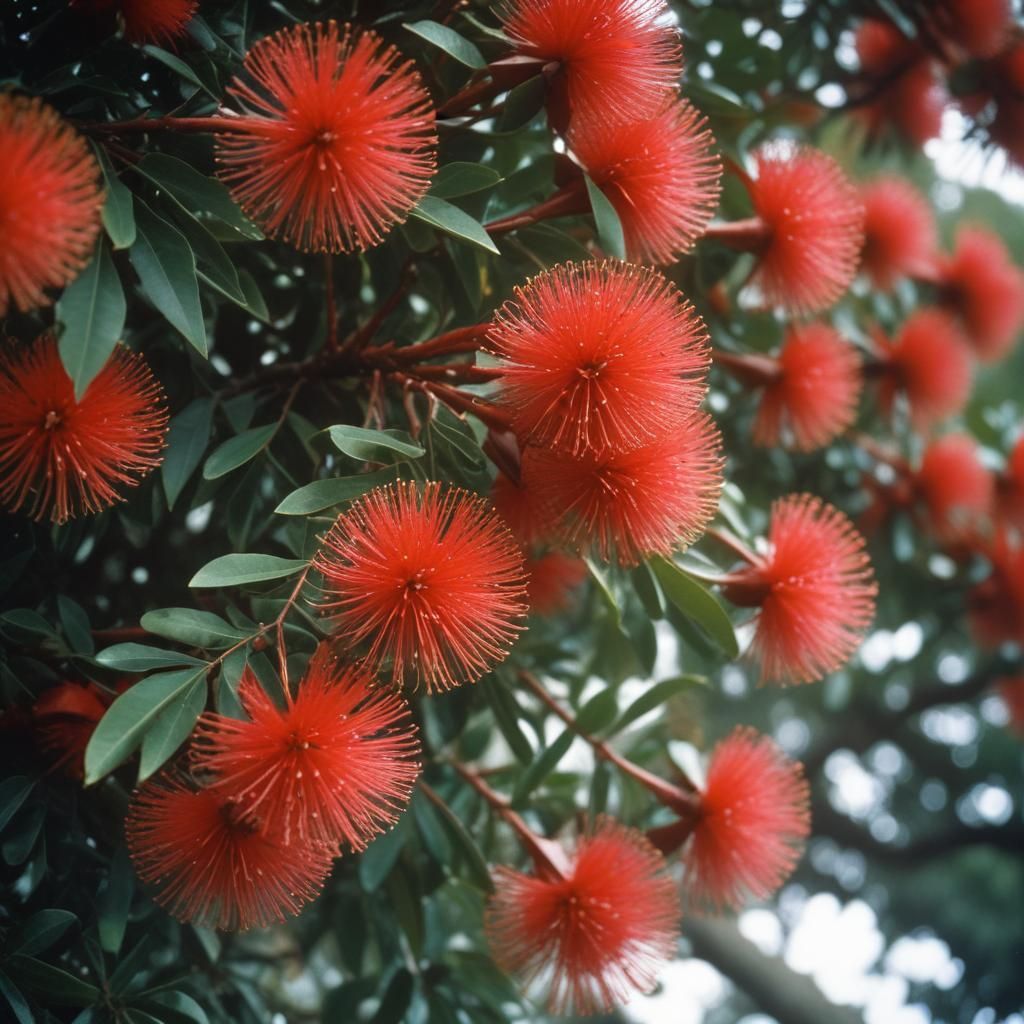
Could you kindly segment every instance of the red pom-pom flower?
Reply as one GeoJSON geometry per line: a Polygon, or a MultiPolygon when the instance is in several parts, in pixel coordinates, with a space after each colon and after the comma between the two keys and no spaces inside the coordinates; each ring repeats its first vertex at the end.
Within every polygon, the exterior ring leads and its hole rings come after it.
{"type": "Polygon", "coordinates": [[[788,758],[772,739],[741,726],[714,747],[700,799],[698,815],[690,838],[683,851],[687,885],[697,900],[718,907],[739,908],[747,899],[767,899],[781,886],[797,864],[810,829],[809,789],[800,764],[788,758]]]}
{"type": "Polygon", "coordinates": [[[0,241],[0,318],[5,317],[11,305],[24,312],[49,303],[45,289],[62,287],[74,279],[89,259],[99,230],[103,194],[99,185],[100,169],[84,138],[63,121],[53,109],[38,100],[0,92],[0,241]]]}
{"type": "Polygon", "coordinates": [[[945,301],[962,319],[968,339],[981,360],[987,362],[998,360],[1007,354],[1017,339],[1024,322],[1024,274],[1010,259],[1006,246],[998,236],[987,229],[968,226],[958,231],[954,253],[941,264],[940,283],[945,301]]]}
{"type": "Polygon", "coordinates": [[[67,769],[68,773],[78,778],[84,776],[84,753],[96,726],[105,713],[110,703],[110,697],[94,683],[85,684],[62,682],[44,691],[32,706],[32,723],[40,748],[52,756],[54,769],[67,769]]]}
{"type": "Polygon", "coordinates": [[[729,575],[724,595],[736,605],[758,608],[751,651],[759,661],[764,682],[812,682],[841,667],[852,655],[873,618],[877,589],[863,538],[841,512],[813,496],[799,493],[773,502],[766,554],[751,555],[750,565],[729,575]]]}
{"type": "Polygon", "coordinates": [[[995,475],[981,461],[978,447],[973,438],[963,434],[949,434],[931,443],[926,450],[914,478],[915,490],[925,505],[931,530],[936,538],[945,544],[974,539],[987,528],[992,513],[995,494],[995,475]]]}
{"type": "Polygon", "coordinates": [[[708,337],[702,321],[678,290],[656,271],[610,262],[565,264],[535,277],[497,312],[487,338],[502,358],[501,393],[513,412],[513,428],[522,441],[577,454],[587,451],[628,450],[655,439],[696,408],[703,398],[710,355],[708,337]]]}
{"type": "Polygon", "coordinates": [[[973,56],[980,57],[991,57],[998,53],[1008,40],[1014,24],[1012,0],[937,0],[931,15],[934,25],[954,44],[973,56]]]}
{"type": "Polygon", "coordinates": [[[504,970],[522,976],[526,984],[547,990],[547,1008],[554,1014],[588,1014],[608,1010],[654,987],[660,968],[674,956],[678,933],[679,904],[674,884],[659,853],[639,834],[606,818],[592,835],[581,837],[568,870],[561,876],[535,876],[501,867],[494,872],[495,891],[487,908],[486,929],[493,956],[504,970]]]}
{"type": "Polygon", "coordinates": [[[622,225],[627,253],[631,259],[659,264],[669,263],[690,249],[704,231],[717,206],[720,189],[721,163],[711,148],[713,140],[703,117],[685,100],[676,100],[650,119],[609,126],[597,120],[575,126],[568,140],[570,150],[614,207],[622,225]]]}
{"type": "Polygon", "coordinates": [[[167,427],[167,413],[162,402],[162,393],[143,358],[119,345],[79,400],[75,398],[74,387],[61,362],[56,339],[45,334],[30,345],[8,349],[0,369],[0,505],[10,511],[25,511],[36,519],[48,518],[57,524],[84,513],[94,513],[122,499],[121,489],[137,485],[139,478],[160,463],[167,427]]]}
{"type": "Polygon", "coordinates": [[[766,447],[777,446],[788,433],[795,449],[811,451],[826,445],[851,425],[855,417],[862,383],[860,361],[855,349],[830,325],[822,322],[790,327],[777,360],[777,373],[765,384],[753,430],[754,443],[766,447]]]}
{"type": "Polygon", "coordinates": [[[287,845],[277,836],[264,834],[212,789],[195,790],[174,778],[166,777],[146,784],[133,795],[126,822],[126,836],[131,857],[140,879],[159,887],[155,899],[178,919],[206,927],[230,930],[264,927],[294,914],[317,896],[331,868],[334,853],[328,845],[309,842],[287,845]]]}
{"type": "Polygon", "coordinates": [[[859,194],[832,158],[813,148],[782,143],[766,145],[755,156],[755,172],[747,187],[764,235],[752,280],[769,306],[780,306],[794,313],[815,313],[832,305],[847,289],[854,276],[863,239],[864,210],[859,194]]]}
{"type": "Polygon", "coordinates": [[[550,615],[564,610],[571,602],[573,591],[581,585],[588,575],[585,563],[580,559],[556,551],[526,558],[525,571],[527,575],[527,596],[531,614],[550,615]]]}
{"type": "Polygon", "coordinates": [[[476,679],[505,656],[519,633],[526,610],[523,559],[511,533],[488,503],[464,491],[430,482],[421,488],[409,482],[371,491],[338,517],[313,563],[324,576],[327,596],[322,609],[334,617],[335,628],[354,648],[364,647],[366,664],[399,684],[408,678],[424,684],[429,691],[444,690],[476,679]]]}
{"type": "Polygon", "coordinates": [[[342,842],[361,850],[373,836],[392,826],[406,805],[419,771],[419,746],[406,701],[393,692],[373,688],[373,679],[361,668],[340,666],[325,645],[315,654],[295,696],[283,710],[273,702],[250,671],[244,675],[238,695],[248,721],[207,713],[200,723],[194,755],[197,769],[215,776],[210,786],[248,818],[259,822],[263,833],[281,836],[286,843],[322,841],[335,848],[342,842]]]}
{"type": "Polygon", "coordinates": [[[656,115],[675,90],[682,70],[682,55],[677,32],[665,19],[668,9],[664,0],[511,0],[498,12],[516,53],[559,65],[552,82],[557,105],[566,107],[571,121],[594,119],[602,123],[633,121],[656,115]]]}
{"type": "Polygon", "coordinates": [[[668,434],[641,447],[626,451],[589,452],[577,457],[541,448],[528,448],[523,457],[523,483],[536,492],[564,541],[576,551],[594,551],[604,560],[614,559],[624,565],[634,565],[652,553],[667,554],[696,540],[715,513],[722,481],[719,433],[708,416],[698,411],[668,434]]]}
{"type": "Polygon", "coordinates": [[[228,91],[242,111],[231,128],[218,134],[219,172],[239,204],[268,234],[306,251],[347,252],[377,245],[394,225],[404,220],[427,190],[435,168],[435,137],[430,99],[415,68],[375,34],[330,23],[288,27],[254,44],[244,60],[243,76],[234,80],[228,91]]]}
{"type": "Polygon", "coordinates": [[[1024,644],[1024,537],[1014,531],[1004,530],[998,533],[984,551],[991,564],[991,574],[968,594],[968,612],[971,628],[979,643],[987,647],[995,647],[1003,643],[1024,644]]]}
{"type": "Polygon", "coordinates": [[[901,278],[929,272],[933,265],[937,243],[937,233],[933,213],[926,199],[910,182],[896,176],[882,176],[862,187],[861,192],[865,209],[864,244],[861,256],[861,267],[877,289],[889,292],[901,278]]]}
{"type": "Polygon", "coordinates": [[[918,430],[924,430],[963,409],[970,395],[974,362],[970,350],[957,325],[948,314],[940,310],[923,308],[914,312],[905,323],[896,338],[890,342],[880,331],[875,335],[882,360],[881,398],[883,407],[890,411],[896,395],[902,392],[908,402],[911,421],[918,430]]]}

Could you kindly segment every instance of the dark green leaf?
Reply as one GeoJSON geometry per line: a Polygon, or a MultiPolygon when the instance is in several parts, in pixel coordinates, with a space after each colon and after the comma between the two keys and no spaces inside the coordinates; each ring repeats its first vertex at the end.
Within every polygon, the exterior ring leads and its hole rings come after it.
{"type": "Polygon", "coordinates": [[[613,205],[589,177],[585,176],[586,186],[594,217],[599,243],[608,255],[622,260],[626,259],[625,243],[622,225],[613,205]]]}
{"type": "Polygon", "coordinates": [[[391,468],[370,473],[346,477],[319,480],[299,488],[287,495],[274,511],[279,514],[293,516],[308,515],[356,498],[377,486],[385,485],[395,480],[395,472],[391,468]]]}
{"type": "Polygon", "coordinates": [[[6,963],[8,973],[21,987],[46,998],[48,1003],[59,1005],[86,1006],[95,1003],[101,995],[97,988],[62,969],[31,957],[23,956],[13,956],[6,963]]]}
{"type": "Polygon", "coordinates": [[[26,1000],[19,990],[4,974],[0,971],[0,994],[6,1001],[14,1014],[17,1024],[35,1024],[34,1018],[26,1000]]]}
{"type": "Polygon", "coordinates": [[[106,952],[115,956],[119,953],[127,926],[135,882],[134,872],[127,849],[124,845],[118,845],[114,850],[106,883],[99,893],[96,906],[97,916],[97,926],[101,948],[106,952]]]}
{"type": "Polygon", "coordinates": [[[343,453],[355,459],[372,462],[390,462],[420,458],[426,451],[414,442],[410,436],[403,431],[393,430],[374,430],[352,426],[341,425],[328,428],[331,441],[343,453]]]}
{"type": "Polygon", "coordinates": [[[164,608],[144,613],[140,621],[142,627],[153,634],[197,647],[216,649],[230,646],[248,635],[245,631],[238,629],[213,613],[189,608],[164,608]]]}
{"type": "Polygon", "coordinates": [[[139,276],[144,292],[153,304],[202,356],[207,357],[208,347],[205,326],[199,298],[194,255],[185,237],[169,223],[156,215],[140,199],[136,213],[137,238],[130,250],[130,258],[139,276]]]}
{"type": "Polygon", "coordinates": [[[116,768],[135,752],[149,731],[169,708],[180,707],[183,702],[190,706],[194,700],[194,690],[205,685],[206,666],[197,669],[193,668],[170,671],[149,676],[134,685],[117,698],[97,725],[87,747],[85,756],[86,784],[91,785],[116,768]]]}
{"type": "Polygon", "coordinates": [[[684,614],[700,627],[730,659],[738,656],[738,645],[731,622],[725,610],[715,597],[702,585],[669,560],[658,556],[649,562],[667,598],[684,614]]]}
{"type": "Polygon", "coordinates": [[[105,199],[102,215],[103,224],[114,250],[129,248],[134,242],[136,235],[132,193],[122,182],[113,167],[104,147],[97,144],[94,148],[103,174],[105,191],[105,199]]]}
{"type": "Polygon", "coordinates": [[[4,829],[24,803],[35,784],[34,780],[21,776],[13,776],[0,781],[0,833],[4,829]]]}
{"type": "Polygon", "coordinates": [[[67,286],[57,304],[57,319],[62,325],[59,347],[62,362],[75,386],[76,397],[81,397],[93,379],[105,365],[123,332],[126,314],[126,302],[122,285],[105,240],[100,238],[92,259],[78,277],[67,286]]]}
{"type": "Polygon", "coordinates": [[[604,573],[590,558],[584,558],[585,563],[592,578],[598,587],[598,591],[612,616],[616,627],[620,626],[622,617],[621,610],[604,573]]]}
{"type": "Polygon", "coordinates": [[[376,890],[391,871],[401,852],[408,837],[407,819],[402,818],[392,830],[374,839],[361,855],[358,870],[360,884],[365,891],[372,892],[376,890]]]}
{"type": "Polygon", "coordinates": [[[473,69],[480,69],[486,66],[486,61],[476,46],[451,28],[433,21],[425,20],[403,25],[406,29],[448,54],[459,62],[473,69]]]}
{"type": "Polygon", "coordinates": [[[208,444],[212,425],[214,403],[212,399],[204,397],[195,400],[171,420],[163,462],[161,467],[163,486],[169,508],[173,507],[192,474],[198,466],[208,444]]]}
{"type": "Polygon", "coordinates": [[[178,666],[198,666],[204,663],[190,655],[172,651],[129,642],[110,646],[97,654],[95,659],[98,663],[114,670],[129,673],[143,673],[154,669],[178,666]]]}
{"type": "Polygon", "coordinates": [[[547,90],[547,81],[543,75],[537,75],[532,78],[515,86],[509,93],[504,102],[497,126],[499,132],[509,132],[514,131],[530,122],[543,108],[547,90]]]}
{"type": "Polygon", "coordinates": [[[432,806],[438,813],[455,844],[464,857],[470,876],[467,881],[486,892],[491,892],[493,886],[486,860],[474,839],[458,817],[446,804],[431,802],[432,806]]]}
{"type": "Polygon", "coordinates": [[[691,689],[696,686],[707,686],[707,678],[695,675],[684,675],[659,682],[646,691],[624,711],[615,723],[613,731],[620,732],[637,719],[674,697],[691,689]]]}
{"type": "Polygon", "coordinates": [[[222,556],[211,561],[198,571],[189,582],[189,586],[195,588],[209,588],[239,586],[251,583],[279,579],[294,575],[307,566],[306,561],[256,553],[238,553],[222,556]]]}
{"type": "Polygon", "coordinates": [[[500,255],[499,251],[482,224],[458,207],[434,196],[426,195],[411,213],[411,217],[418,219],[444,232],[487,251],[500,255]]]}
{"type": "Polygon", "coordinates": [[[141,749],[138,783],[142,783],[156,771],[172,756],[191,734],[196,722],[205,708],[207,697],[207,689],[205,669],[195,676],[192,684],[187,688],[155,719],[143,738],[141,749]]]}
{"type": "Polygon", "coordinates": [[[214,101],[219,103],[221,98],[210,90],[191,67],[178,57],[153,45],[146,45],[141,48],[147,54],[160,62],[180,76],[208,94],[214,101]]]}
{"type": "Polygon", "coordinates": [[[95,649],[92,637],[91,626],[88,616],[79,604],[62,593],[58,598],[58,610],[63,631],[66,638],[72,650],[79,654],[92,655],[95,649]]]}
{"type": "Polygon", "coordinates": [[[400,1024],[405,1018],[406,1012],[411,1002],[414,988],[414,982],[412,974],[406,968],[399,968],[392,977],[379,1006],[377,1011],[371,1020],[371,1024],[400,1024]]]}
{"type": "Polygon", "coordinates": [[[590,699],[579,711],[576,716],[577,727],[581,730],[588,733],[599,733],[614,721],[618,712],[618,706],[614,689],[609,688],[600,692],[590,699]]]}
{"type": "Polygon", "coordinates": [[[167,991],[157,993],[147,998],[147,1005],[157,1018],[168,1024],[209,1024],[209,1019],[204,1009],[188,994],[178,991],[167,991]]]}
{"type": "Polygon", "coordinates": [[[61,909],[46,909],[36,912],[7,942],[7,953],[33,956],[53,946],[68,929],[78,922],[77,917],[69,911],[61,909]]]}
{"type": "Polygon", "coordinates": [[[204,478],[210,480],[219,478],[247,463],[266,447],[273,438],[277,429],[276,423],[264,426],[251,428],[224,442],[213,451],[205,463],[203,470],[204,478]]]}
{"type": "Polygon", "coordinates": [[[519,724],[520,709],[513,696],[496,676],[481,684],[484,693],[494,713],[496,721],[501,732],[516,758],[524,764],[528,764],[533,760],[534,752],[519,724]]]}
{"type": "Polygon", "coordinates": [[[513,806],[522,807],[533,792],[557,766],[569,749],[576,737],[576,732],[566,727],[550,745],[543,749],[538,756],[518,777],[512,795],[513,806]]]}
{"type": "Polygon", "coordinates": [[[656,580],[650,567],[647,563],[642,563],[630,572],[634,588],[647,614],[651,619],[656,620],[663,618],[665,611],[660,591],[656,580]]]}
{"type": "Polygon", "coordinates": [[[473,193],[491,188],[503,180],[498,172],[481,164],[456,161],[441,167],[431,185],[430,194],[442,199],[447,199],[473,193]]]}
{"type": "Polygon", "coordinates": [[[134,169],[165,190],[189,216],[205,215],[216,219],[236,230],[242,237],[254,240],[262,239],[263,235],[256,225],[245,216],[231,197],[227,188],[217,179],[205,176],[188,163],[163,153],[148,153],[134,169]]]}

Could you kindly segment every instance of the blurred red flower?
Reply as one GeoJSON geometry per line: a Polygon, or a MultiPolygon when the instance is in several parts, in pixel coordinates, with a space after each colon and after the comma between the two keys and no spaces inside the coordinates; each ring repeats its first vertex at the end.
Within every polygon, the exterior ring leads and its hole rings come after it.
{"type": "Polygon", "coordinates": [[[865,236],[861,259],[862,270],[867,274],[876,289],[890,291],[900,279],[932,271],[938,242],[934,215],[926,199],[909,181],[889,175],[878,177],[861,188],[865,211],[865,236]]]}
{"type": "Polygon", "coordinates": [[[914,484],[917,495],[925,505],[930,529],[940,542],[948,544],[973,541],[988,529],[994,509],[995,479],[993,472],[982,463],[977,444],[973,438],[964,434],[949,434],[931,443],[924,452],[920,466],[915,473],[914,484]]]}

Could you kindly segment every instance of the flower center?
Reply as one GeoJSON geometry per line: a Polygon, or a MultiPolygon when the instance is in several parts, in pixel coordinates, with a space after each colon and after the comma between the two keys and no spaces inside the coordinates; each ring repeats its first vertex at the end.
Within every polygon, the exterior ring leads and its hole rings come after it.
{"type": "Polygon", "coordinates": [[[61,424],[61,417],[59,412],[55,410],[49,410],[45,415],[42,426],[44,430],[52,430],[61,424]]]}

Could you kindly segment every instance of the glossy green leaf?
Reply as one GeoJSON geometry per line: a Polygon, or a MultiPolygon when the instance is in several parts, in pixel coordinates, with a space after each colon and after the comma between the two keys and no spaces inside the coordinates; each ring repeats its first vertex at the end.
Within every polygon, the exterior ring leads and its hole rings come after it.
{"type": "Polygon", "coordinates": [[[102,214],[104,227],[114,249],[118,250],[128,248],[134,243],[136,232],[132,192],[123,183],[112,165],[105,148],[101,145],[95,145],[94,149],[103,174],[105,198],[102,214]]]}
{"type": "Polygon", "coordinates": [[[240,467],[255,457],[268,445],[275,435],[277,428],[276,423],[259,427],[250,428],[224,442],[213,451],[206,461],[203,470],[203,477],[208,480],[216,479],[240,467]]]}
{"type": "Polygon", "coordinates": [[[203,397],[194,400],[180,413],[171,420],[161,472],[164,491],[169,509],[173,507],[191,476],[198,466],[208,445],[213,422],[214,400],[203,397]]]}
{"type": "Polygon", "coordinates": [[[409,836],[407,820],[403,817],[391,831],[383,834],[374,839],[361,855],[358,870],[359,881],[364,891],[373,892],[378,888],[393,868],[409,836]]]}
{"type": "Polygon", "coordinates": [[[14,1015],[14,1020],[19,1024],[35,1024],[35,1019],[25,998],[20,991],[2,971],[0,971],[0,995],[6,1002],[14,1015]]]}
{"type": "Polygon", "coordinates": [[[208,649],[216,649],[230,646],[249,635],[244,631],[240,630],[213,613],[189,608],[163,608],[144,613],[140,621],[142,627],[153,634],[185,644],[208,649]]]}
{"type": "Polygon", "coordinates": [[[425,449],[413,441],[407,433],[397,430],[374,430],[352,426],[331,426],[328,430],[331,441],[339,450],[355,459],[371,462],[390,462],[419,458],[425,454],[425,449]]]}
{"type": "Polygon", "coordinates": [[[621,222],[614,207],[604,194],[589,177],[585,175],[585,182],[595,221],[599,243],[608,255],[621,260],[626,258],[625,241],[621,222]]]}
{"type": "Polygon", "coordinates": [[[205,708],[207,697],[206,667],[194,676],[192,683],[168,706],[155,719],[142,740],[138,784],[142,783],[161,767],[191,735],[196,722],[205,708]]]}
{"type": "Polygon", "coordinates": [[[440,49],[459,62],[472,69],[480,69],[486,66],[486,62],[479,50],[473,43],[449,27],[433,21],[425,20],[406,24],[404,28],[440,49]]]}
{"type": "Polygon", "coordinates": [[[198,666],[206,663],[190,655],[178,652],[130,642],[109,646],[95,656],[99,664],[114,670],[127,673],[144,673],[155,669],[189,665],[198,666]]]}
{"type": "Polygon", "coordinates": [[[426,223],[456,238],[495,254],[501,254],[483,225],[460,208],[432,195],[423,196],[418,206],[411,212],[410,216],[426,223]]]}
{"type": "Polygon", "coordinates": [[[306,568],[308,563],[303,560],[290,559],[259,553],[235,553],[216,558],[199,570],[188,583],[191,588],[203,588],[230,587],[283,578],[294,575],[306,568]]]}
{"type": "Polygon", "coordinates": [[[12,776],[0,782],[0,833],[5,828],[24,803],[34,787],[35,781],[23,776],[12,776]]]}
{"type": "Polygon", "coordinates": [[[431,801],[431,805],[446,828],[455,846],[464,858],[468,873],[467,881],[486,892],[491,892],[493,885],[486,859],[475,840],[457,815],[445,804],[431,801]]]}
{"type": "Polygon", "coordinates": [[[497,725],[516,758],[524,764],[529,764],[534,759],[534,751],[519,724],[520,708],[508,688],[502,684],[497,677],[493,677],[481,685],[485,696],[493,711],[497,725]]]}
{"type": "Polygon", "coordinates": [[[512,796],[512,806],[522,807],[537,787],[556,769],[558,764],[568,751],[577,735],[572,729],[565,728],[550,745],[541,750],[539,754],[519,775],[516,781],[512,796]]]}
{"type": "Polygon", "coordinates": [[[90,619],[82,607],[75,601],[66,595],[60,594],[57,600],[58,610],[63,633],[71,649],[77,653],[89,656],[93,654],[95,648],[92,636],[90,619]]]}
{"type": "Polygon", "coordinates": [[[620,732],[639,718],[676,696],[699,686],[706,686],[708,681],[705,677],[694,675],[682,675],[656,683],[647,690],[624,711],[615,723],[613,731],[620,732]]]}
{"type": "Polygon", "coordinates": [[[32,956],[48,949],[57,942],[66,931],[78,922],[76,915],[64,909],[45,909],[35,912],[8,940],[6,946],[8,954],[19,954],[25,956],[32,956]]]}
{"type": "Polygon", "coordinates": [[[59,342],[61,360],[74,384],[76,396],[81,398],[90,383],[103,367],[123,333],[126,315],[126,301],[122,285],[106,241],[101,238],[88,265],[65,289],[56,307],[57,317],[62,326],[59,342]]]}
{"type": "Polygon", "coordinates": [[[145,1005],[162,1024],[209,1024],[209,1019],[204,1009],[188,994],[178,991],[162,991],[147,997],[145,1005]]]}
{"type": "Polygon", "coordinates": [[[115,956],[120,950],[126,929],[135,887],[135,875],[126,846],[118,844],[113,853],[106,881],[96,900],[97,927],[101,949],[115,956]]]}
{"type": "Polygon", "coordinates": [[[611,587],[603,570],[599,567],[589,558],[585,558],[584,560],[590,575],[597,586],[599,593],[612,616],[613,622],[617,627],[621,625],[622,613],[611,587]]]}
{"type": "Polygon", "coordinates": [[[158,47],[151,45],[144,45],[142,50],[187,81],[208,94],[214,101],[219,103],[222,98],[210,90],[192,68],[180,58],[158,47]]]}
{"type": "Polygon", "coordinates": [[[501,114],[498,120],[498,131],[503,132],[515,131],[529,123],[543,108],[547,90],[547,79],[539,74],[511,89],[503,104],[501,114]]]}
{"type": "Polygon", "coordinates": [[[474,193],[491,188],[503,180],[500,174],[492,168],[475,163],[455,161],[440,168],[430,187],[430,194],[441,199],[447,199],[474,193]]]}
{"type": "Polygon", "coordinates": [[[86,784],[91,785],[115,769],[133,754],[164,712],[185,702],[191,706],[196,686],[205,687],[206,665],[199,668],[190,668],[165,672],[149,676],[135,684],[117,698],[97,725],[87,747],[85,756],[86,784]]]}
{"type": "Polygon", "coordinates": [[[393,469],[385,469],[360,475],[319,480],[301,487],[287,495],[274,511],[279,515],[298,516],[308,515],[354,499],[378,486],[383,486],[397,479],[393,469]]]}
{"type": "Polygon", "coordinates": [[[75,1006],[88,1006],[100,1000],[100,992],[97,987],[62,969],[29,956],[11,956],[5,965],[9,977],[21,987],[46,998],[49,1004],[75,1006]]]}
{"type": "Polygon", "coordinates": [[[735,658],[739,652],[738,645],[733,627],[726,611],[710,591],[672,562],[659,556],[650,560],[651,567],[660,583],[665,596],[685,615],[700,627],[717,646],[730,658],[735,658]]]}
{"type": "Polygon", "coordinates": [[[152,303],[203,357],[207,356],[208,346],[204,319],[199,299],[195,259],[187,240],[177,229],[154,213],[142,202],[138,200],[136,214],[137,238],[130,250],[130,258],[139,276],[143,290],[152,303]]]}

